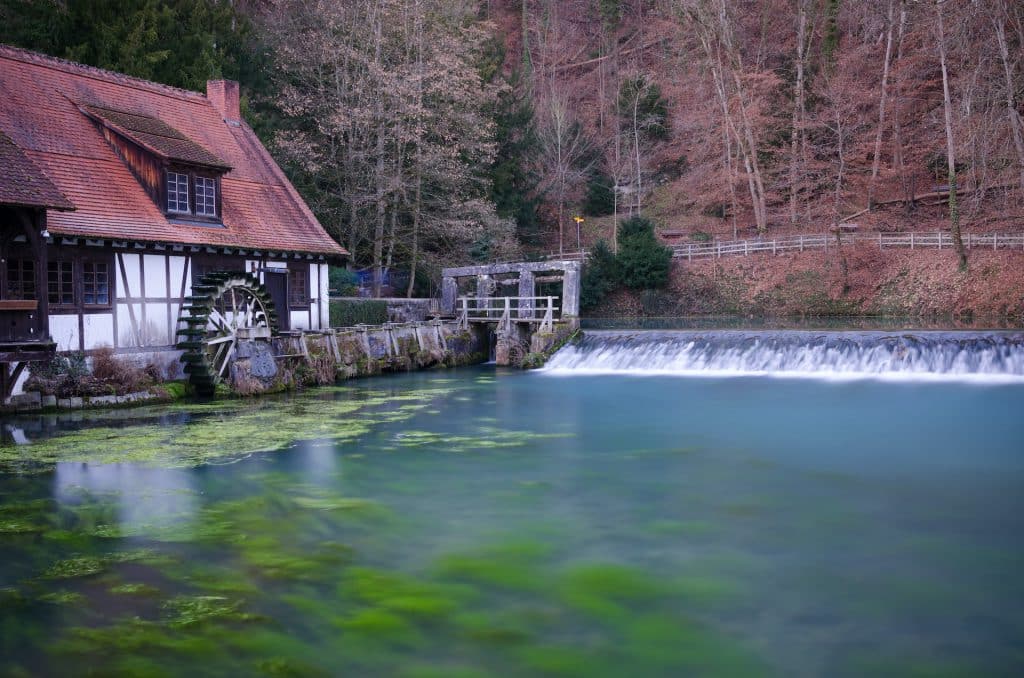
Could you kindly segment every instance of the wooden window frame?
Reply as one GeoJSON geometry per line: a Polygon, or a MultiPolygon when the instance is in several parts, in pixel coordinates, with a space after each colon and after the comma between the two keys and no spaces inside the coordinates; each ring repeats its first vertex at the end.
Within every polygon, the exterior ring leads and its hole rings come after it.
{"type": "Polygon", "coordinates": [[[80,307],[83,312],[108,310],[113,307],[114,299],[114,276],[113,257],[84,256],[79,258],[77,266],[79,272],[81,289],[80,307]],[[103,265],[106,269],[106,291],[107,301],[102,303],[96,302],[86,303],[86,292],[85,269],[86,265],[103,265]]]}
{"type": "Polygon", "coordinates": [[[172,164],[164,168],[163,205],[163,212],[170,219],[178,219],[199,225],[211,225],[222,226],[222,189],[221,176],[216,173],[185,165],[177,164],[172,164]],[[170,209],[170,175],[186,176],[185,184],[187,188],[188,211],[174,210],[170,209]],[[198,211],[198,183],[200,179],[212,182],[213,200],[213,213],[203,212],[198,211]]]}
{"type": "MultiPolygon", "coordinates": [[[[71,272],[73,296],[73,304],[57,303],[48,300],[50,314],[87,314],[112,312],[116,301],[117,277],[113,252],[75,252],[57,253],[49,259],[48,265],[71,263],[71,272]],[[87,264],[105,264],[107,273],[107,303],[85,303],[85,265],[87,264]]],[[[47,292],[49,296],[49,268],[47,269],[47,292]]]]}
{"type": "Polygon", "coordinates": [[[205,176],[201,174],[194,174],[192,178],[194,186],[194,215],[201,217],[217,219],[219,215],[218,205],[219,183],[216,177],[205,176]],[[209,182],[209,186],[203,186],[204,199],[202,207],[205,211],[205,194],[207,190],[212,191],[212,212],[200,211],[200,183],[209,182]]]}
{"type": "Polygon", "coordinates": [[[3,270],[3,285],[1,298],[5,300],[39,300],[40,294],[37,281],[38,270],[38,263],[33,256],[26,256],[22,252],[9,254],[5,259],[3,270]],[[24,266],[26,262],[32,265],[31,279],[27,281],[31,284],[33,295],[27,298],[20,289],[18,295],[12,295],[10,286],[11,282],[11,273],[16,270],[20,273],[18,284],[23,288],[26,281],[24,275],[24,266]]]}
{"type": "Polygon", "coordinates": [[[46,273],[48,306],[51,313],[66,313],[78,311],[78,297],[75,271],[76,269],[74,257],[62,256],[55,256],[49,259],[46,273]],[[70,265],[71,294],[72,298],[70,303],[62,301],[63,287],[65,282],[62,276],[61,269],[65,265],[70,265]],[[50,297],[50,283],[51,267],[57,267],[58,278],[57,282],[58,288],[56,301],[50,297]]]}
{"type": "Polygon", "coordinates": [[[310,299],[311,294],[310,287],[310,271],[308,265],[300,264],[288,264],[288,308],[291,310],[308,310],[311,304],[310,299]],[[303,289],[301,297],[302,301],[298,303],[296,295],[298,291],[293,289],[293,282],[295,274],[301,274],[303,283],[303,289]]]}
{"type": "Polygon", "coordinates": [[[190,185],[192,181],[189,173],[173,168],[168,168],[165,173],[165,203],[164,208],[167,213],[173,215],[191,215],[193,212],[192,207],[192,203],[194,191],[190,190],[190,185]],[[178,177],[184,177],[185,197],[185,204],[186,210],[178,209],[181,203],[179,190],[180,184],[178,177]],[[172,209],[171,204],[172,195],[171,186],[172,175],[175,178],[174,200],[176,207],[172,209]]]}

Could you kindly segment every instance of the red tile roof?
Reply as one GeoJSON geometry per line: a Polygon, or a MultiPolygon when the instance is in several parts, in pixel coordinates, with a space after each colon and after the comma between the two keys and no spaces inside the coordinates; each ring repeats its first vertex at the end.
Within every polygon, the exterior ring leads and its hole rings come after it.
{"type": "Polygon", "coordinates": [[[12,140],[0,131],[0,205],[11,205],[64,210],[74,209],[73,205],[63,196],[57,188],[35,164],[25,156],[12,140]]]}
{"type": "Polygon", "coordinates": [[[0,44],[0,129],[43,171],[76,208],[74,212],[50,213],[47,225],[52,234],[91,238],[200,245],[345,256],[345,250],[331,239],[246,123],[227,122],[204,95],[5,46],[0,44]],[[83,112],[84,106],[106,123],[139,137],[140,143],[167,157],[195,153],[231,169],[221,179],[223,228],[171,222],[151,199],[105,139],[95,122],[83,112]]]}

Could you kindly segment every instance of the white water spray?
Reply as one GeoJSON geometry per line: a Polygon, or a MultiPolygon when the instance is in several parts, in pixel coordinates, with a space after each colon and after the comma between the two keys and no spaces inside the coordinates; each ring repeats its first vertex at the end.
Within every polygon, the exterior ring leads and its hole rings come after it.
{"type": "Polygon", "coordinates": [[[969,380],[973,381],[1024,381],[1024,332],[821,332],[799,331],[587,331],[581,341],[566,346],[553,356],[543,372],[554,375],[609,374],[711,376],[769,375],[783,377],[969,380]]]}

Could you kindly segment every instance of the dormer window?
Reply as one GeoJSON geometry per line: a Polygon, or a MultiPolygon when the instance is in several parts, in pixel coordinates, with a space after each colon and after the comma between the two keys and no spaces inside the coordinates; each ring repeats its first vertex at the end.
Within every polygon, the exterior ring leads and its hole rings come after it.
{"type": "Polygon", "coordinates": [[[197,215],[213,217],[217,217],[216,202],[216,180],[212,178],[197,176],[195,178],[195,211],[197,215]]]}
{"type": "Polygon", "coordinates": [[[190,169],[181,167],[166,171],[166,212],[170,215],[193,215],[202,221],[219,220],[218,197],[219,180],[214,177],[197,174],[190,169]]]}
{"type": "Polygon", "coordinates": [[[220,225],[222,201],[220,179],[231,169],[229,165],[197,143],[163,121],[146,114],[120,111],[84,103],[79,110],[99,124],[106,139],[144,187],[152,199],[168,217],[197,225],[220,225]]]}
{"type": "Polygon", "coordinates": [[[169,171],[167,174],[167,212],[187,214],[191,212],[189,204],[188,175],[169,171]]]}

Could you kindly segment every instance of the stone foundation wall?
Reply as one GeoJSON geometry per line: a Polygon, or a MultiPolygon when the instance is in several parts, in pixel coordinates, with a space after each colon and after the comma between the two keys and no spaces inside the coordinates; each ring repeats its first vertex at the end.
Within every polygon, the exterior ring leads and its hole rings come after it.
{"type": "Polygon", "coordinates": [[[323,332],[295,333],[275,337],[271,342],[247,342],[239,345],[237,357],[231,368],[229,384],[236,392],[247,394],[308,384],[325,384],[346,379],[383,373],[446,366],[450,367],[480,363],[487,360],[487,336],[483,327],[460,331],[454,322],[429,321],[416,323],[388,324],[383,326],[337,329],[323,332]]]}

